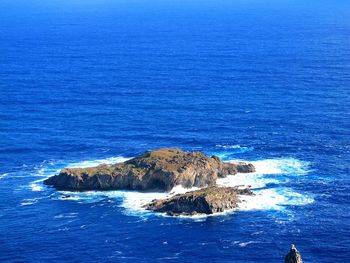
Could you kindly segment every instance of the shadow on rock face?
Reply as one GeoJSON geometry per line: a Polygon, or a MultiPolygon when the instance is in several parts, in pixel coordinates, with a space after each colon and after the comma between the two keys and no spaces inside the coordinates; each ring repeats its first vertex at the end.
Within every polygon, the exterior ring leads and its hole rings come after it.
{"type": "Polygon", "coordinates": [[[186,152],[179,149],[159,149],[152,151],[147,151],[141,155],[125,162],[111,165],[101,165],[96,167],[82,168],[68,168],[61,170],[59,174],[51,177],[45,180],[44,184],[52,186],[59,190],[77,191],[98,190],[135,190],[148,191],[152,190],[163,191],[169,191],[175,186],[180,185],[186,188],[197,187],[201,188],[215,185],[217,179],[240,172],[244,173],[255,172],[254,165],[241,162],[235,163],[227,163],[223,162],[216,156],[211,157],[199,152],[186,152]]]}
{"type": "Polygon", "coordinates": [[[165,213],[172,216],[181,215],[210,214],[221,212],[234,209],[238,207],[239,199],[239,195],[254,195],[250,189],[240,189],[237,187],[223,187],[214,186],[177,195],[168,198],[154,201],[144,206],[148,210],[152,210],[152,211],[165,213]]]}
{"type": "Polygon", "coordinates": [[[301,256],[299,252],[296,248],[294,244],[293,243],[289,252],[285,257],[285,258],[284,262],[287,263],[302,263],[302,261],[301,256]]]}

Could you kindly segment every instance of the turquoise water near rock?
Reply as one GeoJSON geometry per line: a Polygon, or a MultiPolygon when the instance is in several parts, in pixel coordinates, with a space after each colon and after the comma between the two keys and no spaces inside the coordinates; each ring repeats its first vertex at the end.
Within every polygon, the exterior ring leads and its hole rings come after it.
{"type": "Polygon", "coordinates": [[[345,262],[350,256],[349,168],[350,164],[350,67],[350,4],[346,1],[214,1],[92,1],[3,0],[0,4],[0,162],[0,262],[282,262],[292,242],[296,244],[305,262],[345,262]],[[65,194],[44,186],[41,181],[66,166],[88,166],[122,161],[146,150],[161,147],[173,147],[219,155],[224,161],[241,160],[253,162],[257,168],[256,174],[234,176],[218,181],[223,185],[251,185],[259,198],[245,200],[240,210],[215,216],[190,218],[172,218],[143,211],[142,204],[156,197],[163,197],[164,193],[142,193],[123,191],[71,193],[69,198],[61,198],[65,194]]]}

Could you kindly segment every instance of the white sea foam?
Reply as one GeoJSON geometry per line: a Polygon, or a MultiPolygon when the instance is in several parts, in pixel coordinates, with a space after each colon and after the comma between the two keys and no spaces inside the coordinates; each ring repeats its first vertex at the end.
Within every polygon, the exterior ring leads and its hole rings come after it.
{"type": "MultiPolygon", "coordinates": [[[[218,185],[225,186],[250,186],[256,194],[255,196],[240,196],[241,201],[239,210],[247,211],[248,210],[282,210],[289,205],[303,205],[313,203],[313,198],[296,192],[292,189],[283,187],[286,177],[307,175],[308,171],[310,165],[306,162],[291,158],[279,158],[277,159],[271,159],[251,161],[256,168],[256,172],[252,173],[242,173],[221,178],[217,181],[218,185]]],[[[145,210],[143,206],[155,199],[160,199],[172,196],[176,194],[198,189],[199,188],[186,189],[180,186],[176,186],[168,193],[160,193],[128,191],[100,191],[78,192],[61,192],[59,199],[71,201],[94,203],[105,199],[114,200],[123,208],[126,214],[136,215],[140,216],[154,214],[149,211],[145,210]]],[[[128,158],[118,157],[114,157],[106,159],[91,161],[84,161],[66,165],[69,167],[87,167],[96,166],[102,164],[111,164],[128,160],[128,158]]],[[[42,179],[34,182],[30,185],[33,191],[42,191],[42,179]]],[[[190,218],[201,221],[200,220],[205,219],[208,215],[197,215],[190,218]]],[[[211,216],[223,215],[231,213],[237,210],[232,210],[220,213],[211,216]]],[[[56,170],[51,170],[50,173],[46,173],[46,177],[51,175],[56,170]]],[[[230,160],[233,161],[244,161],[242,160],[230,160]]]]}
{"type": "MultiPolygon", "coordinates": [[[[298,176],[307,174],[309,165],[309,163],[301,161],[292,158],[270,159],[255,161],[248,161],[255,166],[257,172],[251,173],[239,173],[235,175],[230,175],[224,178],[218,179],[217,183],[222,186],[232,186],[230,187],[239,186],[250,187],[254,189],[266,187],[269,184],[277,184],[285,181],[287,179],[283,177],[283,175],[294,176],[298,176]]],[[[231,162],[243,161],[241,160],[231,160],[231,162]]]]}
{"type": "Polygon", "coordinates": [[[250,241],[246,242],[240,242],[237,244],[241,247],[245,247],[251,244],[260,243],[257,241],[250,241]]]}
{"type": "Polygon", "coordinates": [[[41,167],[40,170],[39,168],[35,174],[35,176],[39,176],[40,177],[45,176],[45,173],[46,171],[44,167],[41,167]]]}
{"type": "Polygon", "coordinates": [[[68,218],[76,218],[78,215],[78,213],[63,213],[65,214],[61,214],[54,216],[55,219],[68,218]]]}
{"type": "Polygon", "coordinates": [[[31,183],[30,186],[31,190],[35,192],[43,191],[44,187],[43,189],[42,181],[45,179],[39,179],[41,180],[37,180],[31,183]]]}
{"type": "Polygon", "coordinates": [[[229,149],[237,149],[242,147],[239,145],[223,145],[219,144],[215,146],[218,148],[229,149]]]}
{"type": "Polygon", "coordinates": [[[249,152],[254,150],[254,148],[252,147],[237,145],[216,145],[216,148],[218,148],[222,150],[208,153],[211,155],[215,155],[219,157],[224,160],[226,160],[233,156],[232,155],[244,153],[249,152]]]}
{"type": "Polygon", "coordinates": [[[268,159],[264,160],[252,161],[251,163],[255,166],[257,175],[258,174],[284,174],[303,175],[307,174],[309,171],[309,163],[304,161],[299,160],[292,158],[278,158],[276,159],[268,159]]]}
{"type": "Polygon", "coordinates": [[[112,157],[104,159],[92,160],[86,160],[79,162],[70,164],[66,167],[74,168],[78,167],[79,168],[94,167],[102,164],[106,164],[109,165],[117,163],[124,162],[130,159],[131,158],[120,157],[112,157]]]}
{"type": "Polygon", "coordinates": [[[180,186],[175,186],[170,193],[160,192],[148,192],[126,191],[119,190],[111,191],[93,191],[79,192],[59,191],[63,195],[59,198],[62,200],[71,200],[80,202],[85,203],[92,203],[100,201],[107,198],[113,200],[120,200],[120,206],[126,209],[126,214],[136,214],[140,215],[146,213],[151,213],[144,209],[143,206],[155,199],[161,199],[166,198],[172,196],[176,194],[187,192],[191,190],[196,190],[199,188],[186,189],[180,186]]]}
{"type": "Polygon", "coordinates": [[[272,183],[276,183],[280,182],[276,179],[272,178],[265,178],[263,175],[255,173],[241,173],[234,175],[230,175],[224,178],[221,178],[217,180],[217,184],[221,186],[232,187],[239,186],[246,187],[250,187],[254,189],[259,188],[265,187],[267,184],[272,183]]]}
{"type": "Polygon", "coordinates": [[[9,173],[2,173],[4,174],[0,174],[0,180],[9,175],[7,174],[9,173]]]}
{"type": "Polygon", "coordinates": [[[223,186],[235,186],[250,187],[254,190],[255,196],[241,196],[242,204],[241,202],[239,210],[282,210],[289,205],[304,205],[312,203],[315,200],[310,196],[301,194],[289,188],[283,187],[282,183],[286,182],[286,176],[291,177],[295,176],[296,177],[306,175],[309,170],[309,163],[292,158],[279,158],[277,159],[271,159],[252,161],[250,162],[256,167],[256,172],[252,173],[241,173],[224,178],[220,178],[217,183],[223,186]],[[266,188],[270,184],[274,184],[273,188],[266,188]]]}
{"type": "Polygon", "coordinates": [[[249,210],[284,210],[286,206],[293,205],[304,205],[312,203],[314,201],[312,197],[295,192],[289,188],[274,188],[272,189],[266,189],[255,191],[256,196],[241,196],[240,210],[248,211],[249,210]]]}
{"type": "Polygon", "coordinates": [[[34,204],[38,202],[39,198],[34,198],[30,199],[26,199],[22,200],[22,201],[20,205],[22,206],[26,206],[34,204]]]}

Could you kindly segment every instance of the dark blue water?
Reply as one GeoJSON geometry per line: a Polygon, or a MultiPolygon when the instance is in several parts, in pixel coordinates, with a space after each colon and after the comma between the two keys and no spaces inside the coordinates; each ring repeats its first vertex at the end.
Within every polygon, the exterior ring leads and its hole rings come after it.
{"type": "Polygon", "coordinates": [[[20,1],[1,0],[0,8],[0,262],[281,262],[291,243],[296,244],[305,262],[345,262],[350,256],[350,143],[350,5],[348,1],[257,1],[118,1],[106,0],[20,1]],[[237,159],[255,161],[263,167],[257,177],[239,178],[243,183],[254,182],[261,201],[235,213],[199,219],[178,219],[144,213],[137,208],[138,193],[79,194],[68,200],[61,200],[61,194],[43,186],[41,180],[68,165],[86,165],[120,159],[115,157],[131,157],[145,150],[159,147],[172,147],[218,154],[227,160],[237,159]]]}

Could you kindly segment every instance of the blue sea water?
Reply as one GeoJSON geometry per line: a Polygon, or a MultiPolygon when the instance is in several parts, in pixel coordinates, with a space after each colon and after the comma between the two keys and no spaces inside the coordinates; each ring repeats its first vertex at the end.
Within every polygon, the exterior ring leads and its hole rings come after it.
{"type": "Polygon", "coordinates": [[[1,0],[0,8],[0,262],[282,262],[292,242],[296,244],[305,262],[346,262],[350,257],[350,29],[350,1],[253,0],[219,1],[68,0],[1,0]],[[225,185],[250,184],[258,197],[244,202],[241,209],[232,213],[204,218],[173,218],[147,213],[140,208],[140,204],[162,193],[140,193],[123,191],[76,193],[67,199],[62,199],[62,194],[44,186],[41,181],[66,166],[85,166],[117,162],[157,147],[173,147],[219,155],[223,160],[251,160],[258,168],[257,174],[233,176],[219,182],[225,185]]]}

